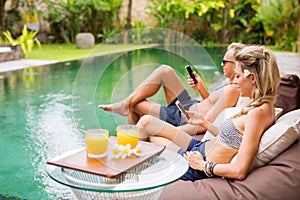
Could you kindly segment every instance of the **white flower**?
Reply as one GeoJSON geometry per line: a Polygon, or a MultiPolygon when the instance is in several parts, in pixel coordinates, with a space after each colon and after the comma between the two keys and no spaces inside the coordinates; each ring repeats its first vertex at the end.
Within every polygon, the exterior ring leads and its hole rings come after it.
{"type": "Polygon", "coordinates": [[[128,155],[128,157],[131,156],[131,150],[130,152],[131,147],[130,144],[125,145],[127,146],[119,145],[121,153],[121,158],[123,159],[127,157],[128,155]]]}
{"type": "Polygon", "coordinates": [[[144,156],[144,155],[140,147],[142,145],[138,144],[135,148],[135,149],[132,150],[135,155],[138,156],[144,156]]]}
{"type": "Polygon", "coordinates": [[[131,145],[129,144],[125,145],[127,146],[119,145],[117,143],[117,146],[116,144],[112,150],[112,154],[113,158],[119,158],[123,159],[127,157],[130,157],[132,153],[136,155],[137,156],[144,156],[144,155],[140,147],[142,145],[138,144],[134,149],[131,149],[131,145]]]}
{"type": "Polygon", "coordinates": [[[123,159],[127,157],[128,155],[128,157],[131,156],[131,152],[132,153],[130,149],[131,149],[131,148],[130,144],[125,145],[127,146],[119,145],[117,144],[112,150],[112,154],[113,158],[121,158],[123,159]]]}
{"type": "Polygon", "coordinates": [[[119,145],[115,145],[115,146],[112,150],[112,156],[115,158],[120,158],[121,156],[121,151],[119,147],[119,145]]]}
{"type": "Polygon", "coordinates": [[[246,77],[250,75],[251,73],[248,71],[250,70],[244,69],[244,77],[246,77]]]}

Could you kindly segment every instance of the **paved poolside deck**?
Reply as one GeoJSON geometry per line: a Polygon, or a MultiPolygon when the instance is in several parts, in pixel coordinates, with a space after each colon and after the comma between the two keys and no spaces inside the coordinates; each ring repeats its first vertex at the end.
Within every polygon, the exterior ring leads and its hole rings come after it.
{"type": "Polygon", "coordinates": [[[278,65],[280,69],[281,74],[297,74],[300,78],[300,53],[291,53],[275,52],[275,54],[277,58],[278,65]]]}
{"type": "Polygon", "coordinates": [[[17,70],[31,67],[40,66],[46,65],[49,64],[57,63],[59,61],[51,60],[38,60],[24,59],[20,59],[22,60],[17,60],[2,62],[0,62],[0,73],[3,72],[5,72],[17,70]]]}
{"type": "MultiPolygon", "coordinates": [[[[300,78],[300,54],[298,53],[291,53],[275,52],[280,70],[282,75],[283,74],[291,74],[289,73],[297,74],[300,78]]],[[[36,60],[26,59],[22,59],[20,60],[10,61],[4,62],[0,62],[0,73],[5,72],[17,70],[30,67],[41,66],[49,64],[57,63],[59,61],[51,60],[36,60]]]]}

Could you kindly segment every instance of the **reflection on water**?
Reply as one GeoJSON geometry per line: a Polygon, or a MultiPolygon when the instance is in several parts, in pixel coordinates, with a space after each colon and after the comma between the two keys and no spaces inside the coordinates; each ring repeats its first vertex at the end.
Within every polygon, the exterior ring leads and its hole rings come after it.
{"type": "Polygon", "coordinates": [[[34,180],[43,184],[45,188],[42,188],[50,194],[54,194],[58,192],[59,187],[55,187],[52,181],[50,181],[45,171],[45,165],[48,159],[70,150],[84,146],[82,135],[76,128],[76,119],[73,119],[71,104],[72,96],[67,94],[58,93],[56,94],[50,93],[40,97],[43,103],[38,106],[27,103],[26,110],[26,126],[29,133],[26,143],[31,144],[25,148],[29,160],[31,160],[32,167],[35,169],[34,180]]]}
{"type": "MultiPolygon", "coordinates": [[[[111,135],[115,134],[115,128],[117,124],[126,122],[125,117],[120,116],[97,109],[98,103],[109,103],[122,100],[158,66],[162,64],[167,64],[173,67],[188,88],[184,66],[189,63],[184,59],[176,54],[167,52],[162,49],[150,49],[129,52],[125,54],[114,55],[114,59],[110,56],[92,58],[87,61],[76,60],[71,62],[61,63],[0,74],[0,121],[1,125],[0,134],[0,195],[9,195],[27,199],[53,199],[67,195],[66,199],[70,198],[69,189],[51,180],[45,172],[46,161],[64,152],[84,145],[83,138],[83,130],[100,126],[109,130],[111,135]],[[85,69],[82,77],[78,80],[79,69],[85,69]]],[[[206,78],[209,86],[221,78],[214,73],[218,72],[214,64],[206,65],[204,56],[199,56],[199,62],[193,66],[206,78]]],[[[164,103],[162,91],[151,100],[164,103]]],[[[193,49],[188,49],[189,53],[193,53],[193,49]]],[[[193,91],[187,89],[194,95],[193,91]]],[[[184,51],[179,53],[186,54],[184,51]]]]}

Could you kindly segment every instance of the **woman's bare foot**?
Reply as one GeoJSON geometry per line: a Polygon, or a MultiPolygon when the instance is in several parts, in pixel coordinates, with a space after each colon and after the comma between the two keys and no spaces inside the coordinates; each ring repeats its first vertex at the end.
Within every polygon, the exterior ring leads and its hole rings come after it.
{"type": "Polygon", "coordinates": [[[128,116],[129,114],[129,103],[127,101],[124,101],[120,102],[112,104],[103,105],[103,104],[98,105],[98,108],[107,111],[119,114],[123,116],[128,116]]]}

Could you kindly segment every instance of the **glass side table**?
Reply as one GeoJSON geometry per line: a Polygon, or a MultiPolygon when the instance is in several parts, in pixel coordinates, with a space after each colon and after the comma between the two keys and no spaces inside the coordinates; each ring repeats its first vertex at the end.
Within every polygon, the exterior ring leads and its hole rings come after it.
{"type": "Polygon", "coordinates": [[[146,199],[153,200],[158,199],[164,186],[176,181],[182,177],[188,169],[188,163],[183,157],[176,153],[169,150],[165,149],[161,154],[150,161],[142,164],[126,173],[126,175],[118,181],[111,181],[105,177],[75,170],[69,169],[47,164],[46,170],[49,176],[58,183],[71,187],[76,197],[79,199],[120,200],[137,200],[146,199]]]}

